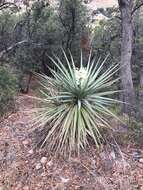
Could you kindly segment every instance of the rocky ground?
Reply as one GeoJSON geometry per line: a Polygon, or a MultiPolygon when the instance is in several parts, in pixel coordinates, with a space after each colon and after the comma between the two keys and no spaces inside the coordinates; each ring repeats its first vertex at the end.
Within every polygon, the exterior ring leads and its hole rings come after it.
{"type": "Polygon", "coordinates": [[[30,137],[28,131],[29,126],[28,122],[30,117],[29,114],[22,111],[28,108],[32,108],[35,103],[30,99],[23,95],[18,97],[17,102],[19,110],[0,123],[0,190],[143,190],[143,152],[142,147],[138,147],[138,148],[130,143],[123,147],[118,147],[118,151],[112,148],[107,148],[105,145],[98,153],[94,146],[93,146],[85,152],[81,152],[80,157],[74,156],[70,158],[54,157],[52,153],[48,153],[46,150],[42,150],[34,147],[33,138],[30,137]]]}

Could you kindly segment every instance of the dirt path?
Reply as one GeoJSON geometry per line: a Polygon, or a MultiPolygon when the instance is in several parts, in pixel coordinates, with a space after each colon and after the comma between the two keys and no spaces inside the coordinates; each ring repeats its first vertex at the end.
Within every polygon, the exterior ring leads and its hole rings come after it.
{"type": "MultiPolygon", "coordinates": [[[[98,155],[94,147],[91,147],[86,153],[82,152],[80,158],[73,157],[69,159],[57,158],[54,157],[50,154],[43,150],[33,149],[33,142],[28,135],[28,127],[29,115],[22,112],[25,108],[31,108],[34,106],[34,102],[25,96],[19,96],[17,100],[18,109],[17,113],[13,114],[3,121],[0,125],[0,190],[70,190],[113,190],[143,190],[143,159],[139,161],[134,161],[132,157],[133,153],[137,153],[137,149],[127,147],[122,150],[125,154],[124,155],[124,160],[118,159],[112,150],[109,154],[106,154],[105,149],[98,153],[98,155]]],[[[142,155],[141,149],[140,151],[139,155],[142,155]]]]}

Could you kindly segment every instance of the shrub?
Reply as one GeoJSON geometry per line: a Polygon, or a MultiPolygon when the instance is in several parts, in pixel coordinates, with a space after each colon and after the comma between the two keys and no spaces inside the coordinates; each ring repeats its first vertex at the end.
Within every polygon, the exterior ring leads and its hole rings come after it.
{"type": "Polygon", "coordinates": [[[7,68],[1,67],[0,68],[0,117],[4,116],[7,113],[13,111],[14,107],[15,107],[14,98],[16,91],[16,80],[14,75],[10,72],[9,72],[7,68]]]}
{"type": "Polygon", "coordinates": [[[43,97],[38,99],[43,102],[41,108],[34,109],[33,111],[37,113],[35,125],[31,128],[34,130],[39,129],[43,131],[45,135],[43,139],[41,136],[41,146],[45,145],[51,150],[58,152],[70,153],[74,151],[79,153],[80,149],[85,149],[90,143],[92,139],[97,147],[103,142],[104,138],[102,133],[102,129],[111,129],[109,119],[111,116],[116,117],[108,108],[113,104],[119,101],[112,99],[113,94],[117,93],[119,91],[112,91],[111,86],[119,79],[113,79],[113,75],[118,71],[118,65],[113,65],[109,67],[106,71],[102,72],[105,63],[107,59],[107,56],[101,64],[100,59],[95,65],[95,59],[91,60],[91,52],[88,61],[86,68],[83,67],[82,54],[81,56],[80,67],[78,70],[76,67],[72,56],[70,52],[70,59],[68,59],[64,51],[63,52],[67,65],[65,66],[58,57],[54,55],[54,58],[50,57],[56,68],[56,71],[51,69],[52,75],[53,73],[53,78],[40,74],[36,74],[39,76],[42,87],[41,94],[42,92],[43,97]]]}

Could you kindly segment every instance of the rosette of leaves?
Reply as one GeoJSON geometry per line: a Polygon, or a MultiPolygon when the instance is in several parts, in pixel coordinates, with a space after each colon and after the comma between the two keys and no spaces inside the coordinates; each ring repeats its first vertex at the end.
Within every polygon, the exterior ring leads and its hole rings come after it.
{"type": "Polygon", "coordinates": [[[112,65],[107,69],[103,71],[104,64],[106,63],[107,57],[101,63],[100,59],[95,63],[95,59],[91,59],[91,52],[85,69],[83,65],[82,53],[81,56],[80,67],[81,68],[77,69],[71,53],[70,53],[70,59],[63,50],[63,54],[66,61],[66,65],[61,61],[59,57],[55,56],[50,58],[55,66],[56,70],[51,70],[53,77],[49,77],[43,74],[37,74],[40,79],[40,83],[42,87],[41,94],[42,92],[42,98],[38,98],[42,103],[40,108],[35,108],[36,116],[36,121],[32,129],[39,129],[44,132],[44,136],[41,137],[41,146],[46,146],[53,151],[58,152],[68,153],[77,152],[79,153],[81,149],[85,149],[89,145],[92,140],[98,148],[103,140],[104,133],[102,135],[102,129],[111,129],[110,123],[108,121],[110,117],[116,117],[109,109],[112,104],[119,102],[112,98],[114,94],[118,92],[111,89],[112,85],[118,80],[113,77],[118,70],[118,65],[112,65]]]}

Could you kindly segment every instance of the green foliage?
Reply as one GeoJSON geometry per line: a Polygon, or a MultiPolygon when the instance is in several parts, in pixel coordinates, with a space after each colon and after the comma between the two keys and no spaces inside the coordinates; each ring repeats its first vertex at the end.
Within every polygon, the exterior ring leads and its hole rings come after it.
{"type": "MultiPolygon", "coordinates": [[[[47,54],[50,54],[51,50],[56,52],[59,47],[62,43],[62,30],[55,11],[53,8],[47,6],[42,4],[42,2],[36,1],[33,5],[29,13],[25,12],[21,15],[21,18],[19,22],[15,28],[15,35],[18,39],[18,41],[27,40],[27,43],[24,43],[18,47],[14,50],[11,55],[11,59],[13,63],[19,71],[21,75],[19,83],[23,80],[24,76],[31,71],[31,72],[36,71],[41,71],[45,73],[47,72],[47,66],[46,68],[47,61],[50,66],[50,63],[47,54]]],[[[20,86],[24,86],[21,83],[20,86]]]]}
{"type": "Polygon", "coordinates": [[[15,106],[14,97],[16,93],[16,79],[14,75],[7,70],[9,69],[2,67],[0,67],[0,117],[4,116],[6,113],[11,112],[14,108],[15,106]]]}
{"type": "Polygon", "coordinates": [[[112,77],[117,71],[118,65],[111,65],[104,73],[102,70],[107,58],[101,63],[99,59],[95,65],[95,59],[91,60],[91,53],[86,68],[83,68],[83,56],[81,55],[80,67],[78,70],[76,67],[72,56],[70,53],[70,61],[66,55],[63,51],[67,66],[66,68],[59,58],[55,55],[55,59],[50,58],[58,71],[51,70],[54,78],[51,78],[45,75],[38,74],[41,80],[42,90],[41,90],[43,97],[39,100],[41,100],[43,104],[42,108],[38,108],[35,110],[37,114],[36,121],[34,124],[34,130],[37,128],[45,132],[45,136],[43,140],[41,136],[42,146],[46,145],[49,148],[58,152],[66,152],[70,153],[74,151],[79,153],[80,149],[85,149],[89,144],[92,140],[98,148],[104,139],[102,133],[101,134],[102,129],[111,129],[110,124],[108,121],[109,116],[116,117],[108,108],[113,104],[119,102],[116,100],[111,98],[110,96],[118,92],[110,89],[110,88],[118,79],[113,80],[112,77]]]}
{"type": "Polygon", "coordinates": [[[11,44],[12,41],[13,43],[13,39],[11,35],[11,31],[13,30],[13,27],[15,23],[15,20],[11,13],[7,11],[4,11],[0,12],[0,51],[1,51],[11,44]]]}
{"type": "Polygon", "coordinates": [[[82,36],[87,29],[86,30],[87,20],[88,22],[87,16],[88,14],[85,6],[83,5],[82,0],[60,0],[60,7],[58,13],[59,11],[59,18],[61,23],[61,27],[63,31],[63,40],[62,44],[65,49],[71,49],[74,56],[74,57],[79,58],[78,53],[77,53],[80,47],[80,43],[82,36]]]}
{"type": "Polygon", "coordinates": [[[119,53],[120,41],[120,24],[119,24],[117,19],[113,17],[112,18],[105,20],[101,20],[98,25],[95,25],[93,37],[93,40],[92,45],[94,50],[98,53],[103,56],[103,55],[107,55],[107,53],[110,53],[112,60],[118,62],[119,60],[120,51],[119,53]]]}
{"type": "Polygon", "coordinates": [[[47,64],[50,66],[54,64],[47,57],[53,52],[58,54],[60,48],[62,47],[66,49],[70,48],[74,49],[73,55],[78,61],[78,53],[77,49],[79,49],[81,37],[86,25],[86,12],[81,0],[59,1],[59,5],[53,7],[49,1],[43,0],[34,0],[32,6],[28,6],[27,9],[19,14],[17,12],[5,11],[1,12],[0,17],[0,50],[2,51],[10,47],[14,47],[4,54],[4,61],[10,62],[8,64],[14,66],[21,74],[21,81],[18,82],[23,81],[23,77],[30,71],[41,71],[44,73],[49,74],[49,70],[47,68],[47,64]],[[23,41],[25,42],[15,46],[15,44],[23,41]]]}

